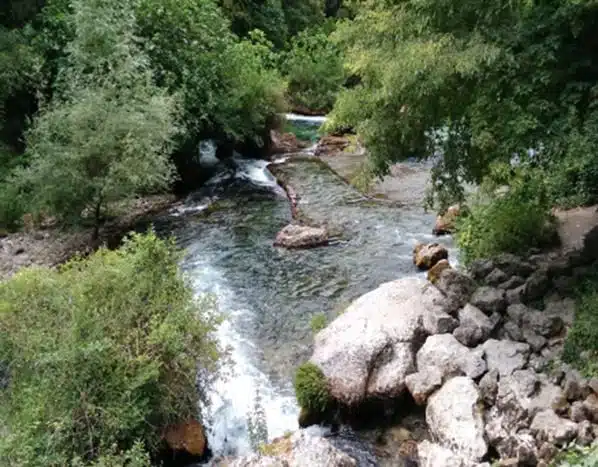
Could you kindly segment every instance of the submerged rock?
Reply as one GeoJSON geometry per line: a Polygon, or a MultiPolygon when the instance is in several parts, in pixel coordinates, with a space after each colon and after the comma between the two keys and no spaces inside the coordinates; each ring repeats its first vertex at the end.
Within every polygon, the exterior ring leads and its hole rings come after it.
{"type": "Polygon", "coordinates": [[[444,297],[434,286],[417,277],[409,277],[385,284],[359,298],[350,305],[347,310],[316,336],[313,355],[311,361],[321,369],[327,380],[331,396],[338,401],[349,406],[358,404],[369,398],[396,398],[406,390],[406,376],[415,372],[414,351],[427,336],[424,316],[444,314],[444,297]]]}
{"type": "Polygon", "coordinates": [[[441,446],[448,448],[471,463],[479,462],[486,455],[488,448],[484,436],[484,426],[482,405],[480,401],[480,394],[474,382],[469,377],[455,377],[444,384],[442,388],[430,397],[426,411],[426,420],[432,434],[441,446]]]}
{"type": "Polygon", "coordinates": [[[278,233],[275,240],[274,245],[291,249],[310,248],[325,245],[328,243],[328,233],[325,228],[313,227],[289,224],[278,233]]]}
{"type": "Polygon", "coordinates": [[[417,244],[414,249],[413,260],[414,264],[421,270],[428,270],[433,267],[442,260],[448,260],[448,250],[443,246],[436,243],[431,244],[417,244]]]}

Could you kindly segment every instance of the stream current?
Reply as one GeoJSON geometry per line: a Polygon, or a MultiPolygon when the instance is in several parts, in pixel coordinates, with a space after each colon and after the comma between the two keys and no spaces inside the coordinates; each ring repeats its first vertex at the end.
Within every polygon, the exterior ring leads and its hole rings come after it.
{"type": "MultiPolygon", "coordinates": [[[[289,200],[264,161],[240,159],[223,169],[199,192],[189,197],[185,203],[156,225],[159,232],[174,235],[186,252],[182,265],[197,294],[210,293],[216,295],[219,311],[226,316],[217,333],[221,344],[229,348],[232,365],[229,375],[216,383],[208,420],[208,441],[215,456],[243,455],[252,452],[260,442],[269,441],[297,428],[298,407],[293,393],[292,380],[295,368],[310,355],[313,338],[311,319],[322,312],[331,320],[354,299],[385,282],[409,275],[419,274],[412,264],[412,249],[417,242],[438,241],[430,234],[435,217],[419,205],[401,206],[367,199],[346,183],[327,166],[311,158],[292,158],[275,167],[299,196],[298,209],[317,223],[325,223],[337,234],[329,246],[314,249],[290,251],[273,247],[273,241],[277,232],[292,220],[289,200]]],[[[427,178],[427,168],[413,162],[413,170],[421,172],[423,184],[427,178]]],[[[443,242],[451,247],[449,238],[443,242]]]]}

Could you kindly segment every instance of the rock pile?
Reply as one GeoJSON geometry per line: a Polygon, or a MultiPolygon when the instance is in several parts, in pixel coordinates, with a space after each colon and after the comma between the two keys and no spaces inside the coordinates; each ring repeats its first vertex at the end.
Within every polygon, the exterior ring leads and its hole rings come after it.
{"type": "Polygon", "coordinates": [[[572,442],[587,446],[598,437],[598,381],[590,381],[568,366],[551,367],[550,362],[561,352],[567,328],[574,318],[574,301],[566,296],[597,256],[586,250],[565,255],[534,255],[525,260],[511,255],[504,255],[494,260],[475,263],[468,274],[453,270],[444,260],[436,272],[429,271],[434,283],[418,278],[406,278],[385,284],[358,299],[339,317],[316,336],[312,362],[323,371],[332,397],[344,408],[351,411],[370,400],[394,400],[409,393],[417,405],[426,405],[425,416],[432,439],[418,444],[419,464],[437,467],[485,465],[496,452],[505,465],[547,465],[558,449],[572,442]]]}

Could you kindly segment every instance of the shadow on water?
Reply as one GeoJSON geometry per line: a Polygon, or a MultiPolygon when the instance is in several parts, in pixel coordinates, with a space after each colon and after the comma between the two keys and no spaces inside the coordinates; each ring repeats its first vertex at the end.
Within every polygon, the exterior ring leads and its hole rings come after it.
{"type": "Polygon", "coordinates": [[[363,203],[363,197],[326,167],[308,160],[290,161],[282,167],[289,182],[298,193],[300,209],[317,222],[326,223],[342,231],[343,241],[332,246],[308,250],[288,251],[272,247],[277,231],[291,221],[290,204],[263,161],[246,161],[222,173],[169,217],[156,222],[156,229],[163,234],[174,234],[187,253],[181,267],[189,277],[197,293],[211,292],[217,296],[220,310],[228,317],[219,330],[219,337],[224,345],[230,346],[233,363],[232,377],[218,384],[214,394],[209,439],[211,447],[216,455],[245,454],[256,445],[250,434],[251,414],[255,412],[257,394],[262,413],[262,437],[270,440],[297,428],[297,408],[291,385],[294,368],[309,356],[313,338],[310,322],[313,315],[325,313],[330,321],[354,299],[385,282],[417,273],[412,264],[412,248],[417,241],[430,241],[433,217],[418,206],[396,208],[384,203],[363,203]],[[198,214],[190,216],[180,215],[195,210],[198,214]]]}

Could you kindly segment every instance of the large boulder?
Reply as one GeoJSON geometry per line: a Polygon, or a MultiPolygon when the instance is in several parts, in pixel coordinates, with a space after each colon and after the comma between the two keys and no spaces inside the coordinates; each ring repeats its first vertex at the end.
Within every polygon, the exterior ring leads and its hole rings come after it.
{"type": "Polygon", "coordinates": [[[313,227],[299,225],[293,224],[289,224],[278,233],[275,240],[274,245],[286,248],[293,249],[310,248],[328,244],[328,233],[325,228],[313,227]]]}
{"type": "Polygon", "coordinates": [[[482,406],[478,389],[474,382],[469,377],[456,377],[446,382],[444,386],[429,398],[426,410],[426,421],[433,437],[442,446],[450,449],[472,463],[478,462],[486,455],[488,448],[484,436],[484,426],[482,406]]]}
{"type": "Polygon", "coordinates": [[[426,341],[417,354],[417,364],[418,372],[430,374],[435,371],[440,372],[444,380],[452,376],[466,375],[471,378],[477,378],[483,375],[486,370],[486,363],[483,358],[483,352],[470,349],[458,342],[456,338],[450,334],[441,334],[428,337],[426,341]]]}
{"type": "Polygon", "coordinates": [[[393,398],[402,394],[405,389],[405,380],[408,375],[415,372],[414,351],[424,340],[427,334],[424,317],[429,314],[438,315],[443,313],[444,297],[434,286],[417,277],[410,277],[384,284],[359,298],[350,305],[345,312],[315,336],[314,350],[311,361],[318,366],[326,377],[331,396],[345,405],[356,405],[368,398],[393,398]]]}

